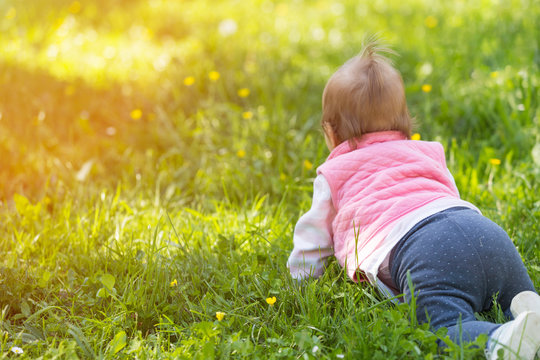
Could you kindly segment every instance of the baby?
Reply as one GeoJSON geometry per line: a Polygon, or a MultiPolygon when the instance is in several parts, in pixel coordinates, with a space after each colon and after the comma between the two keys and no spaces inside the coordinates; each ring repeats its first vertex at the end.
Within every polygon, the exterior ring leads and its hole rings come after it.
{"type": "Polygon", "coordinates": [[[447,168],[443,146],[436,142],[410,140],[412,122],[407,107],[402,78],[388,59],[381,54],[389,51],[372,42],[365,46],[361,54],[347,61],[329,80],[324,90],[322,125],[330,155],[317,170],[311,209],[299,219],[294,232],[294,248],[288,260],[288,268],[295,279],[321,276],[329,256],[334,255],[353,281],[369,281],[390,296],[401,293],[409,303],[413,295],[408,283],[408,275],[414,286],[418,322],[427,323],[435,330],[445,326],[452,341],[474,341],[481,333],[489,336],[485,357],[495,360],[501,348],[505,359],[533,359],[540,347],[540,298],[513,243],[504,230],[482,215],[474,205],[461,199],[453,178],[447,168]],[[515,318],[503,325],[476,320],[474,313],[490,309],[494,296],[507,316],[515,318]]]}

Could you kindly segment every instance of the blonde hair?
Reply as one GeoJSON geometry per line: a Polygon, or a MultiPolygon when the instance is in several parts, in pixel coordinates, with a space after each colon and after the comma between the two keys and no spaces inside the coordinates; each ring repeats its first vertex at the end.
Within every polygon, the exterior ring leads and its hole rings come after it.
{"type": "Polygon", "coordinates": [[[391,61],[380,53],[394,54],[395,53],[386,47],[381,46],[377,40],[372,38],[363,48],[360,54],[349,60],[332,75],[325,87],[322,100],[323,113],[321,124],[327,135],[327,127],[331,128],[337,144],[349,139],[351,146],[355,147],[354,138],[359,138],[362,134],[379,131],[394,130],[400,131],[410,139],[412,121],[407,107],[403,82],[400,74],[392,65],[391,61]]]}

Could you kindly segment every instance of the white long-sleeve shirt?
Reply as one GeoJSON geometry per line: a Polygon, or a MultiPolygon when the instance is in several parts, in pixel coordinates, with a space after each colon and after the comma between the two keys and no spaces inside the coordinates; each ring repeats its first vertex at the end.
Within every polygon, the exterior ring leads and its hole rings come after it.
{"type": "MultiPolygon", "coordinates": [[[[333,205],[329,184],[323,175],[319,174],[314,181],[313,199],[311,208],[298,221],[295,227],[293,239],[294,246],[287,263],[292,277],[299,280],[309,277],[317,278],[322,275],[329,256],[333,255],[332,223],[336,215],[336,211],[333,205]]],[[[433,201],[403,217],[393,228],[385,239],[383,245],[376,250],[365,262],[364,272],[370,282],[385,291],[384,286],[378,278],[382,279],[384,284],[390,285],[389,255],[392,249],[403,236],[420,221],[434,214],[447,209],[458,206],[470,208],[480,212],[474,205],[464,200],[443,198],[433,201]]],[[[449,176],[453,178],[449,171],[449,176]]]]}
{"type": "Polygon", "coordinates": [[[310,276],[315,277],[321,276],[329,256],[333,255],[332,224],[336,214],[332,201],[330,188],[324,176],[320,175],[315,178],[314,183],[313,199],[311,209],[302,216],[298,221],[295,227],[293,240],[294,246],[287,265],[293,278],[298,279],[303,279],[310,276]]]}

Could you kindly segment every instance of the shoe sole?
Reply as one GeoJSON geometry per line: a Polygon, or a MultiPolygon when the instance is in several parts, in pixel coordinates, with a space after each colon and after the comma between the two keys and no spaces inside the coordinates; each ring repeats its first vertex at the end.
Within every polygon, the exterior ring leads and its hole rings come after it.
{"type": "Polygon", "coordinates": [[[510,309],[512,314],[516,319],[521,313],[533,311],[540,314],[540,296],[534,292],[530,291],[523,291],[514,297],[511,304],[510,309]]]}

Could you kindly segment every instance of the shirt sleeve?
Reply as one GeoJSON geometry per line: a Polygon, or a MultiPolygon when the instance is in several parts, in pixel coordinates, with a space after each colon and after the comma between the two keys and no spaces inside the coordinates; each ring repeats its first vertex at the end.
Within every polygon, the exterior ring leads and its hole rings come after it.
{"type": "Polygon", "coordinates": [[[310,276],[316,278],[322,275],[329,256],[333,255],[332,224],[336,214],[332,201],[330,187],[323,175],[319,174],[315,179],[314,184],[313,199],[311,208],[298,221],[295,227],[293,239],[294,246],[287,263],[289,269],[292,277],[298,280],[302,280],[310,276]]]}

